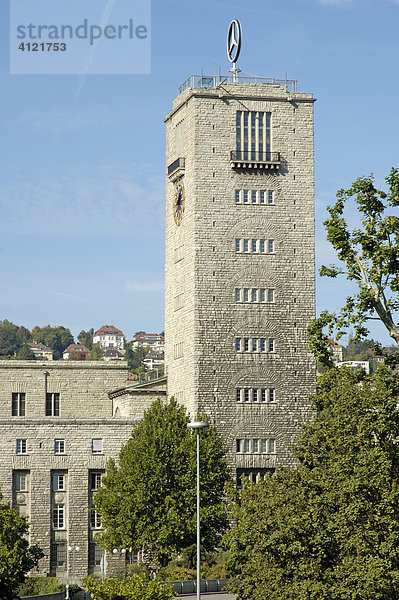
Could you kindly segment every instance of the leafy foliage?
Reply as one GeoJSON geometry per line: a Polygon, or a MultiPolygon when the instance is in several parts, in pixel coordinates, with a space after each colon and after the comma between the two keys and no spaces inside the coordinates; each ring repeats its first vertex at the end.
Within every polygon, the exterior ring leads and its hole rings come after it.
{"type": "Polygon", "coordinates": [[[41,342],[51,348],[53,352],[54,359],[57,360],[61,358],[63,352],[67,346],[74,343],[74,339],[69,329],[62,326],[51,327],[50,324],[46,326],[42,327],[35,326],[32,331],[32,336],[35,342],[41,342]]]}
{"type": "Polygon", "coordinates": [[[32,350],[26,345],[25,345],[20,348],[16,354],[16,358],[20,360],[35,360],[35,356],[32,350]]]}
{"type": "Polygon", "coordinates": [[[340,311],[333,314],[325,310],[310,328],[310,347],[322,363],[330,365],[330,358],[323,330],[327,328],[329,334],[338,340],[350,324],[355,328],[355,339],[361,339],[369,333],[365,323],[370,319],[376,319],[382,322],[392,339],[399,344],[399,329],[394,320],[393,314],[399,307],[399,216],[387,214],[388,209],[399,207],[399,171],[393,168],[386,180],[388,187],[388,192],[377,189],[372,176],[358,178],[348,190],[340,190],[337,194],[337,200],[334,206],[328,207],[330,216],[324,223],[327,233],[327,238],[333,246],[342,265],[321,266],[320,275],[334,278],[343,274],[351,281],[356,282],[358,292],[346,298],[346,303],[340,311]],[[350,229],[344,215],[345,206],[351,200],[355,202],[361,223],[360,227],[350,229]]]}
{"type": "Polygon", "coordinates": [[[88,331],[84,331],[84,330],[80,331],[80,332],[77,337],[78,341],[85,346],[90,350],[92,350],[93,344],[94,328],[92,328],[88,331]]]}
{"type": "Polygon", "coordinates": [[[101,583],[90,577],[83,581],[86,590],[90,593],[92,600],[172,600],[174,595],[172,586],[163,584],[155,581],[148,581],[136,574],[132,574],[122,579],[106,579],[101,583]]]}
{"type": "MultiPolygon", "coordinates": [[[[102,516],[105,532],[99,536],[99,544],[110,550],[119,546],[139,548],[145,547],[153,551],[161,564],[165,566],[171,556],[196,542],[196,440],[187,427],[189,419],[185,410],[172,399],[167,404],[157,400],[146,412],[142,421],[135,425],[131,437],[119,453],[119,469],[111,459],[108,463],[106,475],[95,499],[96,508],[102,516]]],[[[204,549],[213,549],[218,542],[227,522],[224,498],[224,485],[229,476],[223,445],[213,426],[201,432],[200,440],[201,490],[201,524],[202,544],[204,549]]]]}
{"type": "Polygon", "coordinates": [[[91,351],[89,355],[87,355],[86,360],[92,361],[99,360],[103,360],[104,355],[104,351],[100,343],[96,343],[92,345],[91,351]]]}
{"type": "Polygon", "coordinates": [[[27,577],[24,582],[24,583],[19,586],[18,591],[18,595],[21,597],[39,595],[50,594],[62,591],[65,591],[65,585],[60,583],[57,577],[27,577]]]}
{"type": "Polygon", "coordinates": [[[6,319],[0,322],[0,355],[5,356],[12,357],[17,351],[21,349],[26,341],[30,341],[32,337],[28,329],[22,326],[18,326],[6,319]]]}
{"type": "MultiPolygon", "coordinates": [[[[0,597],[3,600],[12,600],[15,596],[15,592],[20,584],[25,580],[26,573],[32,569],[44,555],[40,548],[36,545],[30,546],[26,537],[29,527],[26,519],[19,516],[16,510],[11,508],[9,504],[5,503],[0,503],[0,597]]],[[[0,502],[2,498],[0,493],[0,502]]]]}
{"type": "Polygon", "coordinates": [[[127,342],[125,346],[126,353],[125,354],[125,358],[127,361],[129,369],[137,374],[139,374],[140,369],[143,369],[143,364],[142,362],[148,352],[149,348],[148,346],[139,346],[134,349],[131,342],[127,342]]]}
{"type": "Polygon", "coordinates": [[[370,600],[391,600],[399,595],[399,447],[398,375],[381,367],[370,377],[353,373],[346,369],[331,369],[319,379],[319,389],[313,400],[317,414],[312,423],[304,428],[295,450],[298,466],[291,470],[284,470],[258,484],[245,487],[234,506],[232,515],[239,524],[226,535],[229,551],[228,568],[234,580],[233,589],[242,600],[317,600],[370,600]]]}

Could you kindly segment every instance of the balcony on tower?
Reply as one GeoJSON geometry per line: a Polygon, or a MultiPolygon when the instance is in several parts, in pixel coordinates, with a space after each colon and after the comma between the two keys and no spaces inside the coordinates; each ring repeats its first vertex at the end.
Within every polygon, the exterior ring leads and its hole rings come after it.
{"type": "Polygon", "coordinates": [[[271,170],[278,171],[281,165],[280,154],[279,152],[267,152],[259,151],[238,150],[230,152],[230,163],[233,168],[251,170],[271,170]]]}
{"type": "Polygon", "coordinates": [[[173,181],[175,180],[184,174],[185,170],[185,158],[183,157],[178,157],[178,158],[174,160],[171,164],[168,165],[167,169],[167,173],[170,180],[173,181]]]}

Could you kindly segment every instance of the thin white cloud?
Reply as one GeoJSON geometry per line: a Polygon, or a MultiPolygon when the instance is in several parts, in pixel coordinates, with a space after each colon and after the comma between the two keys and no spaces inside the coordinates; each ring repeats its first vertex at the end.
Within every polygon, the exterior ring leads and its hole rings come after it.
{"type": "MultiPolygon", "coordinates": [[[[2,215],[0,230],[8,232],[62,236],[108,237],[117,238],[135,235],[150,238],[155,233],[160,236],[164,226],[164,181],[159,168],[153,165],[137,164],[126,166],[118,164],[91,165],[86,163],[75,165],[61,166],[55,171],[43,171],[32,180],[20,181],[17,175],[7,183],[0,184],[0,211],[2,215]]],[[[90,251],[87,245],[82,251],[90,251]]]]}
{"type": "Polygon", "coordinates": [[[129,281],[131,282],[126,282],[125,286],[128,291],[141,292],[150,292],[154,291],[156,292],[164,290],[164,282],[144,281],[145,282],[129,281]]]}
{"type": "Polygon", "coordinates": [[[113,111],[100,107],[75,107],[69,108],[54,107],[44,110],[31,111],[16,115],[9,120],[8,124],[10,128],[20,127],[36,133],[50,133],[59,134],[80,132],[86,129],[92,129],[107,126],[114,126],[128,123],[130,120],[128,114],[118,111],[113,111]]]}
{"type": "Polygon", "coordinates": [[[84,298],[67,293],[61,292],[60,291],[46,290],[46,294],[47,293],[63,297],[70,299],[75,300],[82,302],[89,302],[89,300],[84,298]]]}

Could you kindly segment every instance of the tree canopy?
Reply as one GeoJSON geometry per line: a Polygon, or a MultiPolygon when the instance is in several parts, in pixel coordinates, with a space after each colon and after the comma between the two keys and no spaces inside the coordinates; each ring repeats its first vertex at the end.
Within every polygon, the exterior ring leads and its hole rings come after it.
{"type": "Polygon", "coordinates": [[[258,484],[245,487],[233,513],[239,525],[226,535],[230,552],[228,567],[234,580],[233,588],[242,600],[307,600],[311,599],[326,600],[336,599],[345,600],[391,600],[399,596],[399,446],[398,375],[384,368],[379,368],[372,376],[361,376],[346,369],[331,369],[319,379],[319,390],[313,399],[316,415],[312,423],[304,428],[295,450],[298,466],[290,470],[284,470],[258,484]]]}
{"type": "Polygon", "coordinates": [[[172,600],[174,596],[173,586],[164,584],[157,581],[148,581],[136,574],[132,574],[122,579],[107,578],[102,582],[96,581],[92,576],[83,581],[86,590],[90,593],[92,600],[172,600]]]}
{"type": "Polygon", "coordinates": [[[0,321],[0,356],[6,356],[13,357],[16,352],[21,349],[25,342],[32,340],[31,332],[23,326],[19,326],[5,319],[6,320],[0,321]]]}
{"type": "Polygon", "coordinates": [[[57,360],[61,358],[63,352],[69,345],[74,343],[74,339],[69,329],[62,326],[51,327],[50,324],[46,326],[42,327],[37,326],[32,329],[32,336],[35,342],[41,342],[51,348],[53,352],[54,359],[57,360]]]}
{"type": "Polygon", "coordinates": [[[395,322],[394,313],[399,307],[399,216],[388,211],[399,207],[399,171],[393,168],[386,180],[388,187],[387,191],[376,189],[372,175],[357,179],[348,190],[340,190],[337,194],[337,200],[334,206],[328,207],[329,217],[324,223],[327,233],[327,238],[334,248],[341,264],[320,267],[320,275],[335,278],[340,275],[345,275],[348,280],[356,283],[357,291],[346,298],[346,302],[342,309],[336,313],[323,312],[310,328],[311,348],[322,362],[328,363],[328,339],[323,333],[325,328],[338,340],[350,325],[354,327],[356,339],[364,337],[369,333],[366,325],[368,320],[373,319],[380,320],[395,343],[399,345],[399,328],[395,322]],[[360,226],[349,227],[349,220],[345,216],[344,211],[349,202],[354,202],[360,221],[360,226]]]}
{"type": "Polygon", "coordinates": [[[20,517],[15,509],[11,508],[9,504],[1,502],[2,496],[0,493],[0,598],[3,600],[13,600],[19,585],[23,582],[28,571],[32,569],[44,555],[38,546],[30,546],[26,537],[29,529],[26,518],[20,517]]]}
{"type": "Polygon", "coordinates": [[[84,331],[84,330],[80,331],[80,332],[77,337],[78,341],[85,346],[90,350],[92,350],[93,344],[94,328],[92,328],[88,331],[84,331]]]}
{"type": "MultiPolygon", "coordinates": [[[[113,460],[109,460],[103,483],[95,498],[95,507],[101,515],[105,532],[100,535],[99,544],[110,550],[118,546],[131,547],[136,549],[147,548],[153,552],[163,567],[174,554],[196,542],[196,440],[187,427],[189,417],[184,409],[172,398],[169,402],[155,401],[146,412],[142,421],[135,425],[130,438],[120,451],[118,468],[113,460]]],[[[220,535],[227,525],[227,519],[224,498],[224,486],[229,477],[224,448],[214,426],[200,432],[201,491],[201,542],[204,550],[213,549],[220,539],[220,535]]]]}

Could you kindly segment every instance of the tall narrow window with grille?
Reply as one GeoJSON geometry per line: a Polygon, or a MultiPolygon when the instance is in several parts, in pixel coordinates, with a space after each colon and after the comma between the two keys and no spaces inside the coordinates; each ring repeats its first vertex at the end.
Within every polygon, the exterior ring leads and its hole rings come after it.
{"type": "Polygon", "coordinates": [[[249,111],[237,111],[236,116],[236,159],[241,160],[266,161],[270,160],[271,154],[271,113],[267,112],[249,111]]]}

